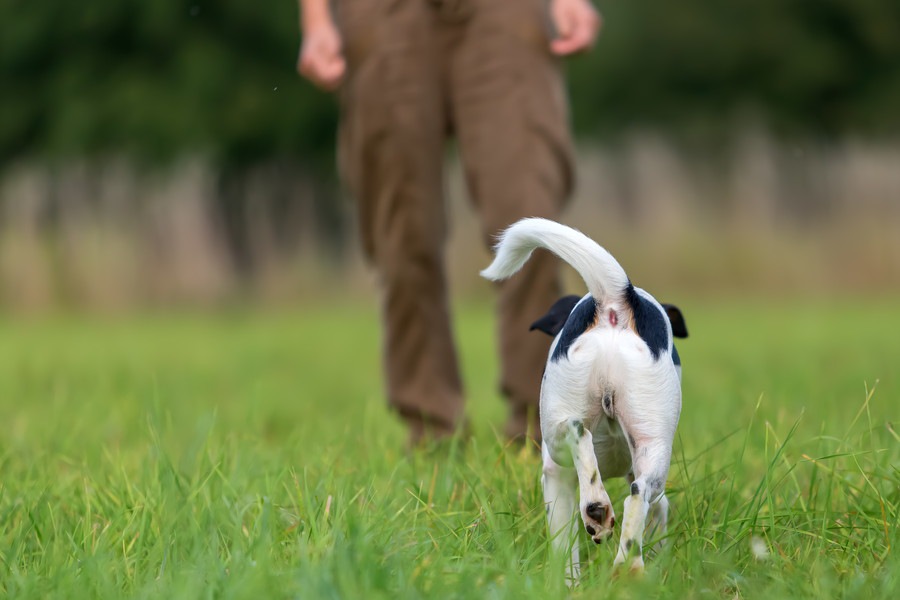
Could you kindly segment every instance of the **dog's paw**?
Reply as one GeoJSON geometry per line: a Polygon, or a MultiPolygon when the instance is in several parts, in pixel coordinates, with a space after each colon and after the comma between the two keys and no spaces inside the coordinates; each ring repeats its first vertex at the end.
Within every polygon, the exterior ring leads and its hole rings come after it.
{"type": "Polygon", "coordinates": [[[635,556],[629,568],[630,573],[635,575],[639,575],[643,574],[644,570],[644,562],[642,556],[635,556]]]}
{"type": "Polygon", "coordinates": [[[644,563],[641,550],[640,545],[629,539],[622,542],[619,548],[613,564],[616,571],[621,571],[626,564],[628,565],[628,572],[637,575],[642,574],[644,569],[644,563]]]}
{"type": "Polygon", "coordinates": [[[611,502],[607,499],[587,503],[581,507],[581,515],[587,532],[591,537],[595,543],[600,543],[612,534],[615,523],[615,516],[611,502]]]}
{"type": "Polygon", "coordinates": [[[644,573],[644,562],[641,556],[634,556],[629,561],[619,557],[618,556],[614,562],[612,575],[614,579],[618,579],[620,576],[635,577],[641,577],[644,573]],[[625,570],[625,563],[628,562],[628,568],[625,570]]]}

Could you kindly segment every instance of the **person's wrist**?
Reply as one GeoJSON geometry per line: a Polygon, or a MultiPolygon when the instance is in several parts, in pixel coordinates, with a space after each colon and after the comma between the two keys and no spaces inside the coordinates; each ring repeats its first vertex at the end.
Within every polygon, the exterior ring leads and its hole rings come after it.
{"type": "Polygon", "coordinates": [[[314,1],[305,3],[302,17],[301,26],[302,32],[307,35],[325,29],[334,29],[335,27],[331,17],[329,6],[327,1],[314,1]]]}

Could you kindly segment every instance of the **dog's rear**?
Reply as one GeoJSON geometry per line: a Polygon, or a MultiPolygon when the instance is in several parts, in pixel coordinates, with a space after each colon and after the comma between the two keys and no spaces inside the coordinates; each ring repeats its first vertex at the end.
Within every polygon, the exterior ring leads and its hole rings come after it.
{"type": "MultiPolygon", "coordinates": [[[[640,568],[643,531],[648,517],[664,530],[667,502],[663,493],[670,462],[672,442],[681,407],[680,366],[672,341],[672,326],[666,310],[649,294],[633,286],[619,263],[603,248],[575,229],[542,219],[525,219],[511,226],[499,240],[495,260],[481,275],[492,280],[507,278],[521,268],[536,247],[551,250],[576,269],[585,282],[590,293],[575,304],[551,347],[541,392],[541,418],[544,466],[542,480],[553,542],[560,548],[568,546],[566,536],[575,507],[574,480],[578,480],[580,512],[587,532],[598,543],[610,535],[615,521],[613,508],[601,479],[626,475],[633,482],[624,507],[623,529],[616,564],[631,560],[631,568],[640,568]]],[[[572,556],[570,575],[578,577],[577,543],[572,556]]]]}

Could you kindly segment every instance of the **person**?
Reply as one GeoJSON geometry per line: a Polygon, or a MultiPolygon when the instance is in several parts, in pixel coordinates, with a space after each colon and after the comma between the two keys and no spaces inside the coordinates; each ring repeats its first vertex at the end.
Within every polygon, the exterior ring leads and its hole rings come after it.
{"type": "MultiPolygon", "coordinates": [[[[492,247],[498,233],[523,216],[557,219],[574,183],[567,101],[558,58],[591,48],[600,28],[600,17],[589,0],[308,0],[300,0],[302,36],[297,71],[324,90],[339,91],[341,113],[338,140],[338,166],[342,178],[357,202],[363,251],[378,273],[384,334],[384,366],[389,403],[409,425],[411,444],[452,435],[465,422],[463,389],[452,330],[444,258],[446,229],[442,174],[446,139],[453,134],[459,147],[468,190],[481,222],[483,242],[492,247]]],[[[560,297],[559,267],[554,256],[538,253],[517,276],[498,285],[500,387],[511,408],[505,432],[508,437],[540,440],[538,413],[539,388],[550,339],[530,332],[528,327],[560,297]]]]}

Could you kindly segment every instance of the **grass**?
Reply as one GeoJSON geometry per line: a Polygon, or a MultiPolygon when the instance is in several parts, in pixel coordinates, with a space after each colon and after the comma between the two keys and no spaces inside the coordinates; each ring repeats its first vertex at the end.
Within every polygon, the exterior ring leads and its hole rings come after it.
{"type": "MultiPolygon", "coordinates": [[[[682,303],[692,336],[678,345],[685,365],[684,406],[668,488],[673,513],[666,547],[649,554],[643,579],[610,579],[613,544],[585,547],[584,582],[576,591],[566,591],[560,563],[548,554],[536,455],[506,447],[498,434],[506,414],[496,394],[491,314],[482,305],[464,305],[457,314],[473,432],[470,442],[435,453],[404,454],[404,431],[384,408],[380,385],[376,313],[370,307],[334,306],[289,314],[165,315],[115,321],[72,318],[0,324],[0,595],[13,598],[389,598],[446,597],[783,598],[896,598],[900,589],[898,518],[900,503],[900,413],[900,316],[893,301],[834,300],[816,304],[682,303]]],[[[607,483],[619,512],[626,489],[616,480],[607,483]]]]}

